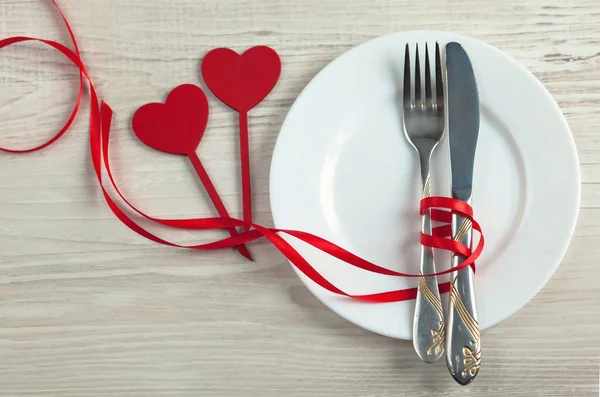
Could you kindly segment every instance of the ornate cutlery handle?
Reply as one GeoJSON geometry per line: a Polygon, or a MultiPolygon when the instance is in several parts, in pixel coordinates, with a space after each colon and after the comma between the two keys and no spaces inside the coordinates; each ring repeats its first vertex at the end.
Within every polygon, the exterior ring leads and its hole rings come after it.
{"type": "MultiPolygon", "coordinates": [[[[440,359],[444,352],[445,328],[442,306],[436,276],[428,277],[419,277],[418,290],[416,302],[413,326],[413,344],[416,352],[420,359],[427,363],[432,363],[440,359]]],[[[421,245],[420,275],[436,273],[432,249],[421,245]]],[[[421,156],[422,198],[429,197],[431,190],[430,186],[429,157],[421,156]]],[[[431,222],[429,209],[422,217],[422,233],[431,235],[431,222]]]]}
{"type": "MultiPolygon", "coordinates": [[[[456,381],[463,385],[469,384],[475,377],[479,371],[481,360],[481,352],[480,329],[478,324],[473,284],[473,270],[468,267],[455,272],[452,276],[447,320],[448,324],[448,331],[446,347],[446,357],[448,369],[456,381]]],[[[470,248],[472,237],[472,222],[458,215],[453,215],[452,222],[452,233],[455,241],[459,241],[470,248]]],[[[456,266],[466,258],[453,254],[452,261],[452,267],[456,266]]]]}

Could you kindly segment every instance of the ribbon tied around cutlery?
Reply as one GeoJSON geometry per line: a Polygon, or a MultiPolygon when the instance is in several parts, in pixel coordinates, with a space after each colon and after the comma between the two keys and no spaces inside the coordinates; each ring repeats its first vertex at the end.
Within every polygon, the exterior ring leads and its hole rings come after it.
{"type": "MultiPolygon", "coordinates": [[[[379,266],[360,257],[329,241],[308,232],[264,227],[245,219],[235,219],[224,213],[217,203],[220,199],[217,192],[212,188],[207,174],[200,177],[219,213],[220,217],[187,219],[163,219],[150,216],[130,203],[116,185],[109,162],[109,142],[113,112],[109,105],[99,98],[93,82],[83,61],[72,29],[55,0],[51,0],[63,19],[73,44],[74,51],[57,42],[38,38],[19,36],[0,40],[0,49],[19,42],[38,41],[57,50],[78,67],[80,75],[78,97],[70,117],[56,135],[42,145],[24,150],[4,148],[0,150],[13,153],[23,153],[41,150],[59,139],[70,127],[80,109],[85,81],[89,88],[89,127],[91,160],[99,186],[109,208],[122,223],[138,234],[154,242],[168,246],[199,250],[216,250],[230,248],[245,248],[245,244],[263,238],[269,240],[286,258],[315,283],[332,293],[367,302],[391,302],[415,299],[418,288],[413,288],[369,294],[347,293],[323,277],[281,234],[285,234],[301,241],[347,264],[366,271],[392,277],[420,277],[424,275],[404,273],[379,266]],[[126,213],[123,207],[150,221],[173,228],[202,230],[221,229],[230,231],[230,237],[209,243],[187,246],[165,240],[151,233],[126,213]],[[125,205],[117,203],[104,187],[104,170],[112,186],[125,205]],[[236,228],[244,228],[239,234],[236,228]]],[[[198,86],[185,85],[177,88],[170,94],[165,104],[153,104],[139,109],[134,118],[133,129],[140,139],[150,146],[167,152],[189,156],[200,176],[201,163],[196,159],[195,148],[203,136],[209,109],[205,105],[206,98],[198,86]],[[189,129],[178,124],[177,120],[188,118],[195,128],[189,129]],[[175,140],[167,142],[164,134],[175,136],[175,140]],[[171,123],[165,123],[166,118],[171,118],[171,123]],[[188,112],[201,112],[194,115],[188,112]]],[[[448,274],[474,264],[484,248],[484,239],[479,225],[473,218],[473,210],[469,205],[461,201],[445,197],[428,197],[421,201],[421,214],[429,209],[433,220],[445,224],[434,228],[432,235],[421,235],[421,244],[457,253],[468,258],[457,267],[439,272],[434,275],[448,274]],[[480,237],[477,247],[473,252],[467,247],[451,238],[450,222],[452,212],[458,213],[471,220],[480,237]]],[[[260,85],[261,93],[255,96],[245,93],[252,101],[240,102],[243,110],[248,110],[267,94],[268,85],[260,85]]],[[[449,292],[449,283],[439,284],[440,292],[449,292]]]]}

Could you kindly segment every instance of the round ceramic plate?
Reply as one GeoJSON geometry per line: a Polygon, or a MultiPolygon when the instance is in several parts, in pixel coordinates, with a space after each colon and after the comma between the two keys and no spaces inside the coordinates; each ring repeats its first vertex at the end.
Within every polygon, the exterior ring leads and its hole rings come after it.
{"type": "MultiPolygon", "coordinates": [[[[473,209],[487,240],[475,277],[475,290],[480,326],[485,329],[510,316],[532,299],[550,278],[566,252],[575,227],[580,197],[580,175],[576,149],[568,126],[555,101],[538,80],[522,66],[503,52],[480,41],[456,34],[430,31],[411,31],[380,37],[354,48],[333,61],[314,78],[297,99],[284,122],[275,148],[271,171],[270,194],[275,225],[279,228],[298,229],[319,235],[381,266],[404,272],[418,273],[420,220],[418,210],[421,189],[416,154],[402,133],[402,81],[405,43],[410,43],[414,54],[414,43],[428,43],[431,52],[436,41],[443,47],[450,41],[458,41],[470,56],[480,91],[481,124],[474,171],[473,209]]],[[[411,339],[414,301],[379,304],[362,303],[327,292],[298,272],[299,276],[316,297],[332,310],[358,326],[394,338],[411,339]]],[[[345,264],[291,237],[285,237],[330,281],[349,293],[364,294],[414,287],[417,280],[368,273],[345,264]]],[[[432,158],[432,195],[450,195],[450,173],[448,132],[432,158]]],[[[438,270],[449,268],[449,254],[443,252],[435,257],[438,270]]]]}

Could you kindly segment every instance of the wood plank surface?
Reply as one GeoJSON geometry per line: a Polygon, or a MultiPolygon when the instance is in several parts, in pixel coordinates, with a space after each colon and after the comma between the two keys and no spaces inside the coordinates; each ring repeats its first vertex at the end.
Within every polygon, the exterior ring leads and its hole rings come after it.
{"type": "MultiPolygon", "coordinates": [[[[600,3],[596,0],[456,0],[452,1],[324,0],[83,0],[61,2],[79,38],[84,57],[97,86],[116,111],[112,156],[116,177],[126,194],[145,211],[162,217],[207,216],[214,214],[186,161],[142,146],[128,128],[133,111],[141,104],[163,98],[170,88],[187,82],[199,84],[199,60],[210,49],[224,45],[240,50],[259,44],[274,46],[283,58],[283,76],[273,93],[251,115],[251,143],[256,221],[272,225],[268,195],[268,177],[272,151],[283,119],[297,95],[319,70],[344,51],[377,36],[401,30],[430,29],[463,33],[497,46],[523,64],[547,87],[562,109],[574,134],[580,157],[583,184],[580,217],[570,249],[553,278],[535,298],[514,316],[484,332],[485,363],[475,383],[465,388],[455,385],[442,362],[429,366],[419,363],[410,343],[386,338],[360,329],[329,311],[304,287],[282,256],[264,241],[251,247],[256,263],[247,262],[233,251],[201,253],[163,247],[138,237],[114,218],[98,190],[89,159],[86,116],[80,116],[66,137],[42,152],[26,155],[0,154],[0,396],[287,396],[389,397],[394,396],[598,396],[600,353],[600,294],[598,290],[600,247],[600,3]]],[[[67,118],[77,91],[77,71],[56,53],[37,44],[23,44],[0,51],[0,145],[21,148],[43,141],[67,118]]],[[[240,213],[238,157],[235,114],[210,96],[211,118],[199,152],[233,214],[240,213]]],[[[31,35],[68,42],[68,37],[48,0],[2,0],[0,7],[0,36],[31,35]]],[[[223,234],[153,230],[183,243],[208,241],[223,234]]]]}

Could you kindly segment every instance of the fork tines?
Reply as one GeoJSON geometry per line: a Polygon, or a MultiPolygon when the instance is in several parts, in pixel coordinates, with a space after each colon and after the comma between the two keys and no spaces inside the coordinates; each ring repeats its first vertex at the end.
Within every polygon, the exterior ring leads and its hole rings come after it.
{"type": "Polygon", "coordinates": [[[412,89],[411,88],[411,69],[409,44],[406,44],[405,51],[404,76],[404,84],[403,95],[404,107],[418,108],[443,106],[443,94],[442,71],[440,51],[439,45],[436,41],[435,50],[435,81],[436,93],[435,98],[432,94],[432,84],[428,46],[426,42],[425,47],[425,77],[424,86],[425,98],[422,97],[423,83],[421,76],[421,70],[419,52],[419,45],[415,44],[415,59],[414,72],[415,76],[414,93],[414,97],[411,98],[412,89]]]}

